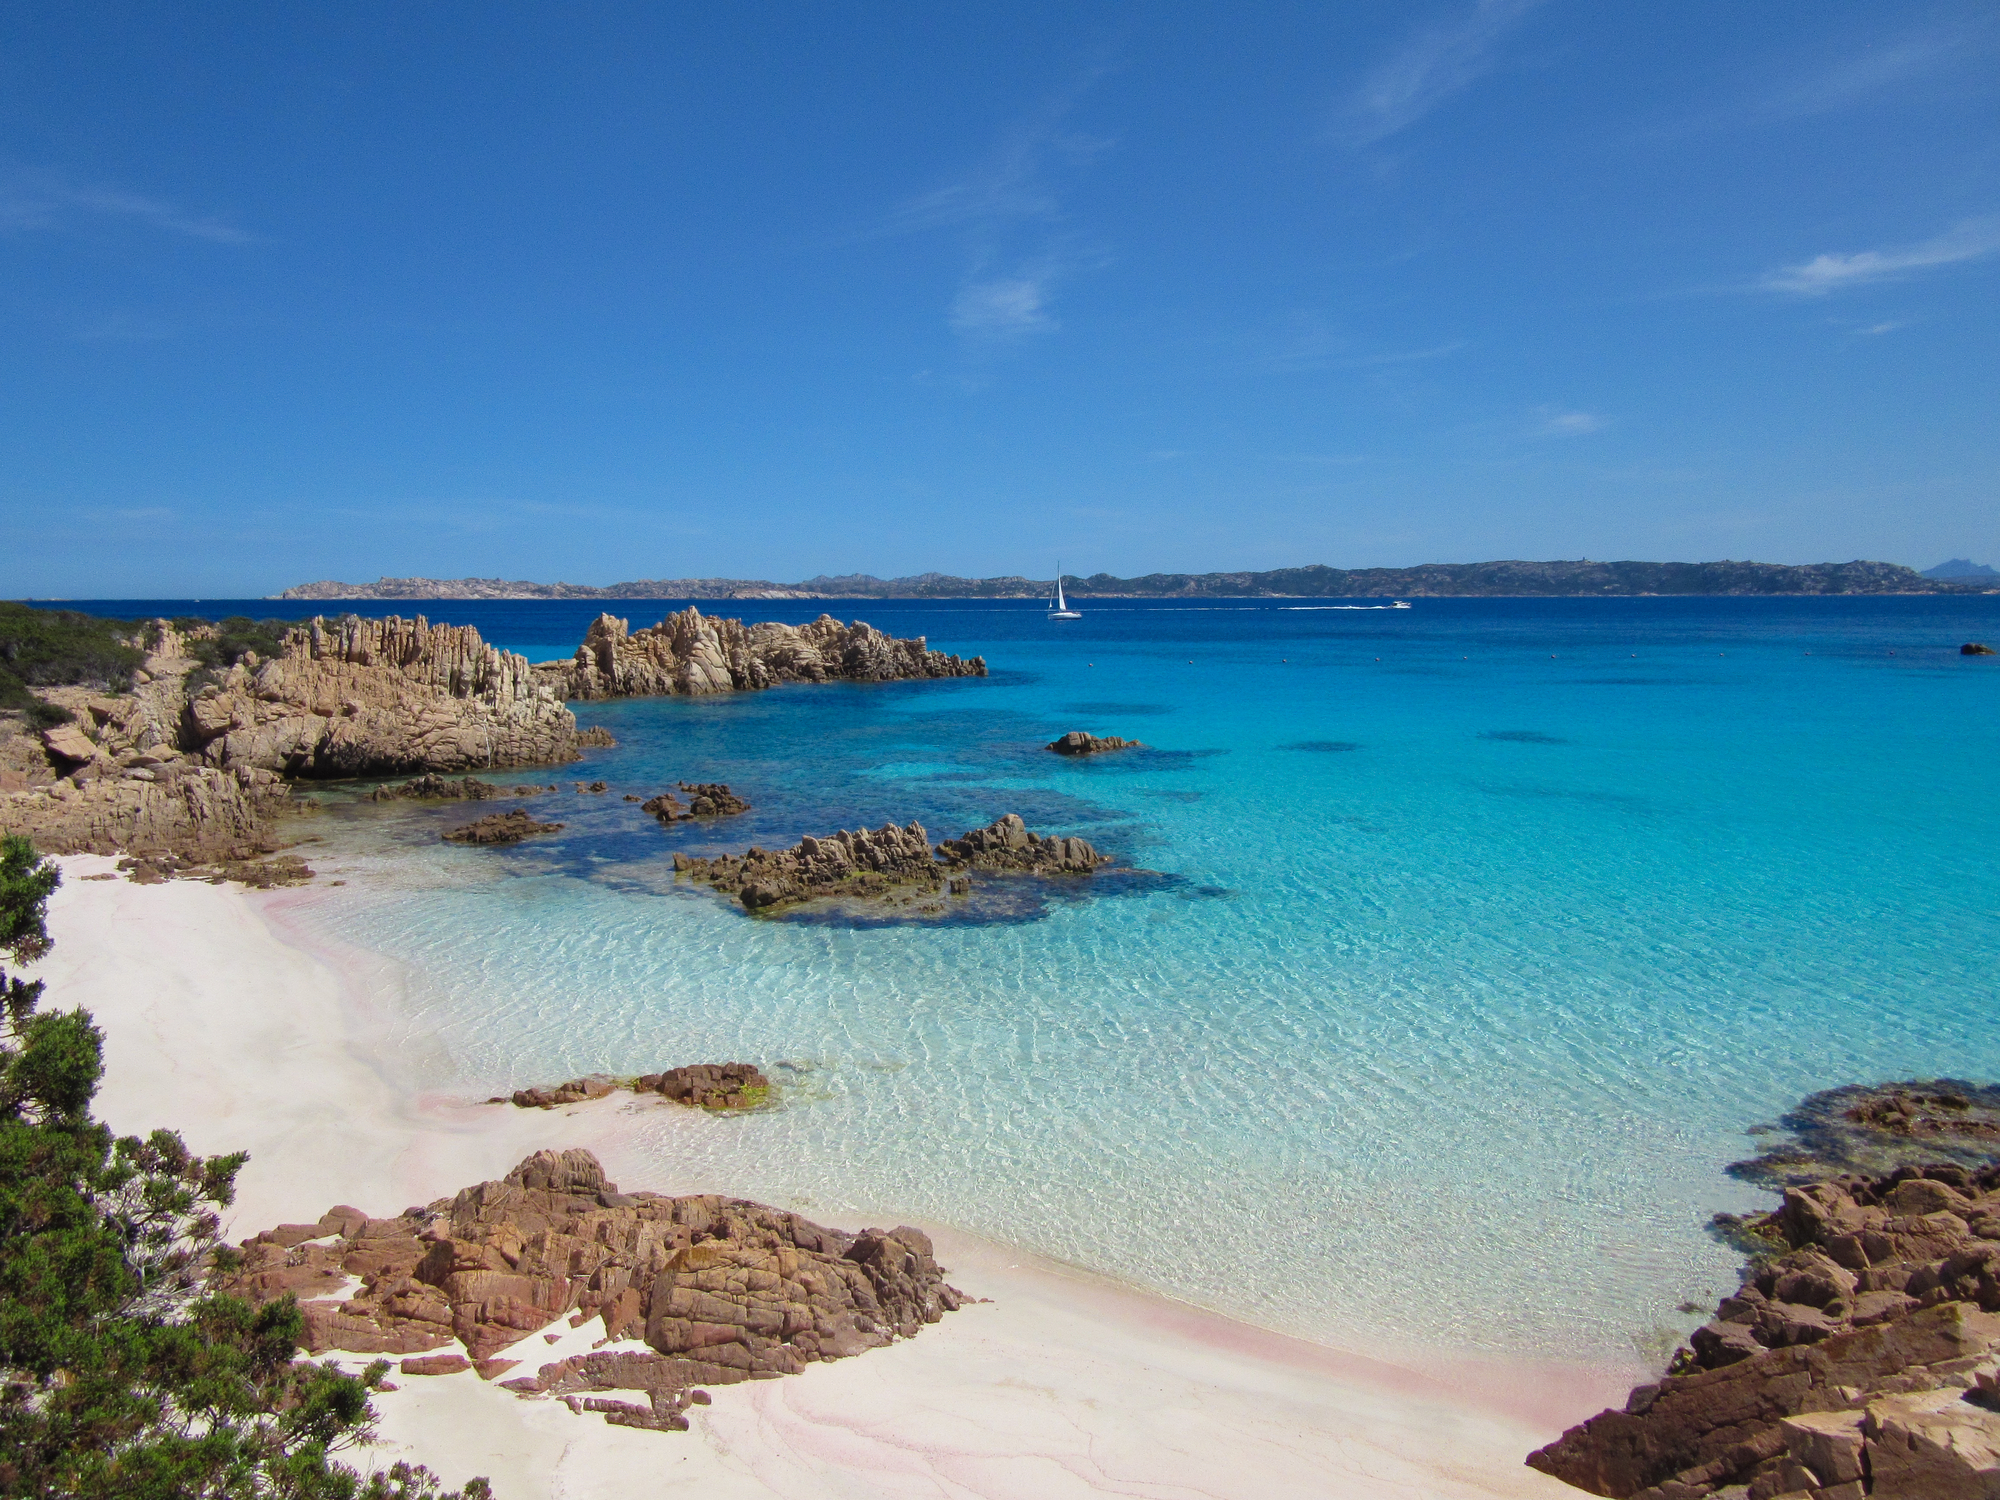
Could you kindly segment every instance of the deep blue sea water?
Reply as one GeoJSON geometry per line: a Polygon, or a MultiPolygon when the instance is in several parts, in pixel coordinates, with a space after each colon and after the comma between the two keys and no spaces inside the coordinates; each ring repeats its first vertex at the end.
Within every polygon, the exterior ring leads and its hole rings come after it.
{"type": "MultiPolygon", "coordinates": [[[[620,742],[577,767],[501,779],[558,781],[565,790],[533,805],[567,824],[559,838],[507,852],[438,845],[439,811],[365,808],[331,792],[321,868],[351,871],[315,920],[403,965],[409,1052],[427,1084],[467,1092],[726,1056],[793,1065],[786,1109],[659,1139],[663,1170],[836,1219],[904,1213],[979,1231],[1257,1321],[1343,1344],[1385,1341],[1601,1357],[1648,1351],[1693,1323],[1673,1310],[1733,1286],[1735,1258],[1702,1233],[1709,1214],[1766,1201],[1720,1171],[1756,1146],[1742,1133],[1818,1087],[1913,1074],[2000,1077],[1999,658],[1961,658],[1961,641],[2000,642],[2000,597],[1871,599],[1419,600],[1411,610],[1084,600],[1081,622],[1050,624],[1035,604],[730,602],[719,612],[800,621],[824,609],[990,661],[990,679],[581,705],[620,742]],[[670,857],[914,817],[941,838],[1014,810],[1039,830],[1079,834],[1144,871],[989,922],[862,927],[757,919],[671,881],[670,857]],[[756,807],[723,827],[661,829],[618,798],[681,780],[727,780],[756,807]],[[1079,765],[1038,749],[1068,728],[1140,738],[1149,748],[1079,765]],[[610,781],[607,798],[571,794],[578,775],[610,781]]],[[[602,604],[432,602],[422,609],[538,659],[568,654],[602,604]]],[[[280,613],[275,602],[115,601],[100,613],[280,613]]],[[[618,602],[636,627],[675,606],[618,602]]]]}

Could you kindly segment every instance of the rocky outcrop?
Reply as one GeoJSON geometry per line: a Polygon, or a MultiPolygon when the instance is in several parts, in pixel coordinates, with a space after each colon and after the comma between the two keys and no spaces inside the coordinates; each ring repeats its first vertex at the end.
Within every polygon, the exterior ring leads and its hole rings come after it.
{"type": "Polygon", "coordinates": [[[1047,749],[1058,754],[1068,756],[1083,756],[1133,748],[1144,748],[1142,742],[1116,737],[1104,737],[1094,736],[1082,731],[1070,731],[1048,744],[1047,749]]]}
{"type": "Polygon", "coordinates": [[[522,785],[503,787],[469,776],[458,779],[447,779],[433,772],[392,787],[379,787],[368,793],[365,801],[427,801],[491,800],[505,797],[524,798],[555,791],[555,786],[522,785]]]}
{"type": "Polygon", "coordinates": [[[1970,642],[1961,645],[1960,654],[1965,655],[1991,655],[1996,654],[1994,649],[1982,643],[1970,642]]]}
{"type": "Polygon", "coordinates": [[[180,757],[160,758],[139,751],[75,767],[73,773],[0,795],[0,832],[24,835],[43,853],[103,853],[172,854],[197,863],[250,859],[278,848],[271,815],[288,805],[291,791],[274,774],[247,769],[233,772],[192,764],[180,757]]]}
{"type": "Polygon", "coordinates": [[[860,621],[845,625],[826,614],[804,627],[764,622],[746,626],[741,620],[704,616],[693,606],[634,633],[626,621],[604,613],[594,621],[572,660],[537,665],[538,678],[563,699],[702,694],[760,689],[787,682],[879,681],[986,676],[984,658],[965,659],[928,649],[924,638],[895,639],[860,621]]]}
{"type": "Polygon", "coordinates": [[[971,831],[937,846],[938,859],[949,869],[976,869],[1045,875],[1090,873],[1111,860],[1079,837],[1036,836],[1017,814],[1007,814],[985,828],[971,831]]]}
{"type": "Polygon", "coordinates": [[[1821,1500],[1917,1500],[2000,1494],[2000,1414],[1991,1409],[1994,1371],[2000,1368],[2000,1166],[1905,1165],[1882,1177],[1850,1175],[1786,1189],[1782,1208],[1741,1227],[1767,1248],[1660,1382],[1636,1387],[1623,1410],[1603,1412],[1528,1458],[1532,1466],[1595,1494],[1651,1500],[1689,1500],[1734,1486],[1748,1486],[1746,1500],[1809,1493],[1821,1500]]]}
{"type": "Polygon", "coordinates": [[[440,836],[446,842],[485,846],[512,844],[531,837],[560,831],[565,825],[557,822],[539,822],[523,809],[515,809],[505,812],[490,814],[458,827],[444,831],[440,836]]]}
{"type": "MultiPolygon", "coordinates": [[[[500,1352],[566,1317],[572,1326],[601,1317],[605,1340],[644,1344],[573,1357],[502,1383],[528,1399],[558,1397],[627,1425],[674,1429],[699,1387],[798,1373],[812,1362],[847,1357],[909,1337],[962,1304],[962,1295],[946,1284],[927,1237],[913,1228],[840,1232],[756,1203],[712,1195],[621,1194],[590,1152],[537,1152],[505,1176],[386,1220],[338,1206],[313,1224],[278,1226],[243,1244],[241,1266],[219,1279],[219,1287],[258,1302],[296,1294],[306,1318],[306,1350],[420,1356],[452,1346],[489,1377],[520,1366],[500,1352]],[[642,1392],[644,1403],[586,1401],[584,1392],[642,1392]],[[351,1296],[339,1294],[350,1276],[362,1280],[351,1296]]],[[[440,1372],[436,1363],[410,1373],[440,1372]]]]}
{"type": "Polygon", "coordinates": [[[657,1094],[679,1103],[710,1110],[760,1109],[770,1101],[771,1081],[753,1065],[737,1062],[714,1064],[691,1065],[623,1080],[606,1075],[591,1075],[549,1088],[527,1088],[488,1103],[511,1102],[518,1107],[550,1109],[605,1097],[622,1088],[644,1094],[657,1094]]]}
{"type": "Polygon", "coordinates": [[[644,802],[641,811],[651,814],[663,825],[705,817],[738,815],[749,810],[750,804],[733,793],[728,785],[717,783],[689,783],[684,781],[677,784],[680,791],[688,793],[691,800],[685,805],[672,792],[662,793],[644,802]]]}
{"type": "Polygon", "coordinates": [[[349,617],[332,622],[319,618],[286,634],[283,656],[260,662],[252,655],[191,693],[183,717],[183,741],[207,763],[228,768],[249,766],[299,777],[358,776],[554,764],[578,759],[583,738],[557,693],[536,678],[525,658],[490,647],[472,627],[431,626],[425,618],[372,620],[349,617]]]}
{"type": "Polygon", "coordinates": [[[1034,835],[1017,814],[1007,814],[990,825],[931,848],[926,831],[918,823],[806,837],[787,851],[765,851],[753,845],[743,856],[693,857],[676,853],[674,870],[719,890],[736,894],[747,911],[766,911],[829,896],[877,899],[909,887],[921,894],[936,893],[950,880],[953,895],[969,888],[955,872],[976,868],[1020,874],[1088,874],[1110,861],[1082,839],[1034,835]]]}

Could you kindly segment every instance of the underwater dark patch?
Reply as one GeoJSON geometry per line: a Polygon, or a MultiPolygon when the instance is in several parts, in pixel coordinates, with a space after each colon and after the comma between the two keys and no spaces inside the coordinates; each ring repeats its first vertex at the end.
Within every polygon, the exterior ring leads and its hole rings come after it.
{"type": "Polygon", "coordinates": [[[1496,730],[1481,732],[1477,737],[1484,740],[1512,743],[1546,745],[1567,745],[1568,740],[1531,730],[1496,730]]]}
{"type": "Polygon", "coordinates": [[[1358,751],[1364,746],[1355,742],[1328,740],[1306,740],[1284,744],[1278,748],[1291,751],[1322,753],[1332,753],[1358,751]]]}
{"type": "Polygon", "coordinates": [[[1114,716],[1157,716],[1176,712],[1173,705],[1094,700],[1063,704],[1060,711],[1071,714],[1114,716]]]}

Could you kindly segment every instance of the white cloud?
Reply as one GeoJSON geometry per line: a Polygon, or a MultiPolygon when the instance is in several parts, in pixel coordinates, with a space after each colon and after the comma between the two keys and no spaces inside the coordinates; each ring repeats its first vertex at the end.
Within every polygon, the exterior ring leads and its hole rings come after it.
{"type": "Polygon", "coordinates": [[[217,243],[247,243],[254,237],[222,220],[189,212],[166,202],[123,191],[73,182],[54,172],[15,170],[0,176],[0,231],[60,231],[89,220],[122,220],[180,236],[217,243]]]}
{"type": "Polygon", "coordinates": [[[903,203],[858,238],[873,239],[942,230],[961,230],[967,256],[966,268],[946,313],[949,328],[964,339],[1005,342],[1060,328],[1052,307],[1056,286],[1072,275],[1106,260],[1064,228],[1065,212],[1054,181],[1062,168],[1076,168],[1110,149],[1113,142],[1064,128],[1069,114],[1106,69],[1098,66],[1083,73],[1068,89],[1047,99],[1005,132],[988,159],[961,177],[903,203]]]}
{"type": "Polygon", "coordinates": [[[1352,146],[1370,145],[1408,128],[1496,67],[1496,45],[1542,0],[1478,0],[1471,11],[1424,29],[1401,51],[1374,69],[1345,103],[1342,134],[1352,146]]]}
{"type": "Polygon", "coordinates": [[[1609,419],[1599,414],[1577,411],[1567,411],[1556,408],[1545,407],[1540,410],[1540,422],[1534,430],[1537,436],[1570,437],[1588,435],[1602,430],[1609,425],[1609,419]]]}
{"type": "Polygon", "coordinates": [[[1898,248],[1847,253],[1825,253],[1803,263],[1767,272],[1757,284],[1764,290],[1812,297],[1855,286],[1904,277],[1911,273],[1980,258],[2000,250],[2000,214],[1966,220],[1930,240],[1898,248]]]}
{"type": "Polygon", "coordinates": [[[1048,309],[1050,274],[1016,275],[972,281],[963,286],[951,305],[949,321],[955,332],[967,335],[1007,338],[1054,330],[1059,325],[1048,309]]]}
{"type": "Polygon", "coordinates": [[[1859,334],[1867,336],[1882,335],[1908,326],[1907,320],[1887,320],[1854,330],[1859,334]]]}
{"type": "Polygon", "coordinates": [[[1955,37],[1932,35],[1909,38],[1898,44],[1875,48],[1767,93],[1754,104],[1754,113],[1765,118],[1796,119],[1832,112],[1862,102],[1878,92],[1918,80],[1950,62],[1961,41],[1955,37]]]}

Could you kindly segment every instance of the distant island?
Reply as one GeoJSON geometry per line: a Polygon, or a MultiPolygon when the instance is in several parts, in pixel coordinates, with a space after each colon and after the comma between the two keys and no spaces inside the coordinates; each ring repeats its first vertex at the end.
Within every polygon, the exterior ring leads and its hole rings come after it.
{"type": "MultiPolygon", "coordinates": [[[[1873,561],[1788,565],[1738,561],[1688,563],[1584,561],[1504,561],[1348,570],[1316,565],[1259,572],[1157,573],[1126,579],[1103,573],[1064,579],[1070,597],[1336,598],[1490,596],[1542,597],[1613,596],[1949,594],[2000,590],[2000,575],[1920,573],[1905,566],[1873,561]]],[[[869,574],[821,575],[793,584],[726,578],[651,579],[600,586],[491,579],[381,578],[371,584],[323,581],[294,586],[273,597],[281,600],[654,599],[1031,599],[1051,593],[1053,582],[1014,575],[974,579],[932,572],[886,580],[869,574]]]]}

